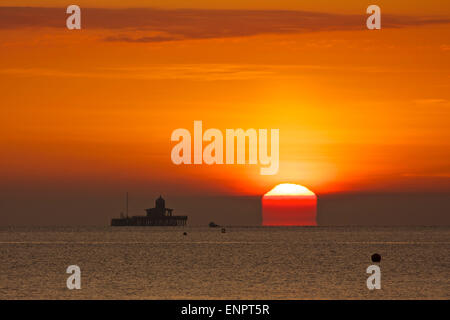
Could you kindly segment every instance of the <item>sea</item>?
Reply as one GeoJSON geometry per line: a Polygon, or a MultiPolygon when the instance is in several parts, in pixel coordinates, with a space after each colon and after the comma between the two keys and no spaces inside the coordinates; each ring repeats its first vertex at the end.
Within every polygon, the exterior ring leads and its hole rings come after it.
{"type": "Polygon", "coordinates": [[[11,227],[0,229],[0,299],[292,299],[450,299],[450,227],[228,227],[222,232],[221,228],[187,227],[11,227]],[[379,265],[381,274],[381,289],[368,290],[366,268],[374,264],[379,265]],[[71,274],[65,272],[71,264],[80,267],[81,289],[68,290],[66,283],[71,274]],[[381,263],[372,263],[371,257],[375,253],[382,255],[381,263]]]}

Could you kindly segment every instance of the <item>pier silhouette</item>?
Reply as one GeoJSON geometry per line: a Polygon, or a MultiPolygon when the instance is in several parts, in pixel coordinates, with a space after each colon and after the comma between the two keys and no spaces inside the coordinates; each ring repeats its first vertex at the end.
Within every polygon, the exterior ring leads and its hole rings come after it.
{"type": "MultiPolygon", "coordinates": [[[[148,215],[142,216],[136,216],[128,217],[128,207],[126,217],[116,218],[111,219],[111,226],[185,226],[187,222],[188,216],[174,216],[173,213],[174,209],[166,208],[165,204],[165,200],[160,196],[155,202],[155,208],[150,208],[145,210],[148,215]]],[[[127,205],[128,203],[128,196],[127,198],[127,205]]]]}

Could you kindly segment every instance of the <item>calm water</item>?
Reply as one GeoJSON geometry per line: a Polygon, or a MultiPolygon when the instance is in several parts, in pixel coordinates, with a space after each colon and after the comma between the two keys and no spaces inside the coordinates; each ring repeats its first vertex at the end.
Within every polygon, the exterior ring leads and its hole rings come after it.
{"type": "Polygon", "coordinates": [[[423,227],[419,228],[374,228],[352,227],[282,228],[227,228],[227,233],[221,234],[220,229],[200,228],[104,228],[0,228],[0,299],[57,299],[61,298],[94,299],[224,299],[332,299],[427,298],[450,299],[450,228],[423,227]],[[369,291],[366,286],[366,268],[371,264],[370,255],[376,252],[381,253],[382,290],[369,291]],[[66,287],[66,267],[72,263],[81,267],[82,289],[69,291],[66,287]],[[189,235],[183,236],[185,230],[189,235]]]}

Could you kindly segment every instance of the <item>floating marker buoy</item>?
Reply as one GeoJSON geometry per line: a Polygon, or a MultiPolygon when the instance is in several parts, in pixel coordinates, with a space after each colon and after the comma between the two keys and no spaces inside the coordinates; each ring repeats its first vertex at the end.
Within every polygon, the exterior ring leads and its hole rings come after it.
{"type": "Polygon", "coordinates": [[[372,262],[380,262],[381,260],[381,255],[377,253],[376,253],[371,256],[372,262]]]}
{"type": "Polygon", "coordinates": [[[184,232],[183,235],[186,236],[187,234],[187,232],[184,232]]]}

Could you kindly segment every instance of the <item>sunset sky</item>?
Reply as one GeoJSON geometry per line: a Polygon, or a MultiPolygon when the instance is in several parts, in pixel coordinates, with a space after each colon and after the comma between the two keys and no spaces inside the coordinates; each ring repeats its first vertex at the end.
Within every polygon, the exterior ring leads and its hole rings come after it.
{"type": "Polygon", "coordinates": [[[2,192],[17,201],[46,190],[69,194],[78,192],[99,193],[106,198],[131,190],[152,194],[205,194],[262,195],[278,183],[293,182],[307,186],[317,194],[341,192],[450,192],[450,2],[437,1],[300,1],[296,0],[228,1],[75,1],[82,9],[82,30],[68,31],[65,26],[67,1],[5,1],[0,6],[0,86],[1,98],[0,139],[0,185],[2,192]],[[193,130],[193,120],[202,120],[204,128],[280,129],[280,170],[276,176],[259,175],[259,165],[175,166],[170,159],[172,131],[178,128],[193,130]],[[370,31],[365,28],[366,7],[377,3],[382,9],[382,30],[370,31]]]}

